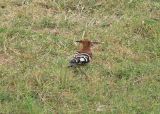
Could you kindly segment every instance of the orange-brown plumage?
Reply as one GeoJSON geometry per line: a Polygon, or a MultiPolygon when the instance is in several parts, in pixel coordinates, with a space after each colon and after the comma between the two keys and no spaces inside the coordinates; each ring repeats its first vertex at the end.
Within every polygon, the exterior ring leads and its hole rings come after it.
{"type": "Polygon", "coordinates": [[[91,48],[93,45],[93,43],[87,39],[83,39],[85,40],[75,41],[78,42],[82,45],[79,51],[77,52],[82,53],[86,53],[90,55],[92,58],[92,53],[91,48]]]}

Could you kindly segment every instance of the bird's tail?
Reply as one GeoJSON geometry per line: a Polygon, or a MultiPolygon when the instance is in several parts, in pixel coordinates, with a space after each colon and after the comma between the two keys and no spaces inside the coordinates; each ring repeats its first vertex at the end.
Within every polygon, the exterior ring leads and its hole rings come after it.
{"type": "Polygon", "coordinates": [[[74,59],[76,58],[72,59],[69,63],[68,67],[76,67],[77,65],[78,64],[76,59],[74,59]]]}

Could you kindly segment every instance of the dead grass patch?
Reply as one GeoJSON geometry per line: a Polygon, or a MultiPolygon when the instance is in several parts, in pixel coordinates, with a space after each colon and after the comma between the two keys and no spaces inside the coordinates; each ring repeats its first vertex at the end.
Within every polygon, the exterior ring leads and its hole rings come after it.
{"type": "Polygon", "coordinates": [[[5,54],[0,54],[0,65],[8,64],[12,62],[12,58],[9,56],[5,54]]]}

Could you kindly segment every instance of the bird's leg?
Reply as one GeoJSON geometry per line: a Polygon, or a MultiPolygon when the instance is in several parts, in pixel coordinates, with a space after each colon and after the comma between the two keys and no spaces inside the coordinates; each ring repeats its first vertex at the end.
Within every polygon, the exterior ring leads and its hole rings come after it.
{"type": "Polygon", "coordinates": [[[77,75],[81,72],[84,76],[85,74],[85,79],[88,80],[89,80],[89,76],[79,67],[75,67],[73,70],[73,72],[76,76],[77,75]]]}
{"type": "Polygon", "coordinates": [[[81,73],[85,75],[85,79],[88,80],[89,80],[89,76],[80,68],[78,68],[81,73]]]}
{"type": "Polygon", "coordinates": [[[72,70],[76,77],[77,74],[78,76],[78,72],[79,72],[77,68],[76,67],[73,69],[72,70]]]}

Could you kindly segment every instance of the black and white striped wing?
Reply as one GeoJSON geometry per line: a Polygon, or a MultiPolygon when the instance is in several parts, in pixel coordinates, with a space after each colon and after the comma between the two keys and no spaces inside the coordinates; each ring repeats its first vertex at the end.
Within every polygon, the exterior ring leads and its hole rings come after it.
{"type": "Polygon", "coordinates": [[[70,62],[70,67],[74,67],[78,65],[84,65],[90,62],[91,58],[89,54],[85,53],[76,53],[72,60],[70,62]]]}

